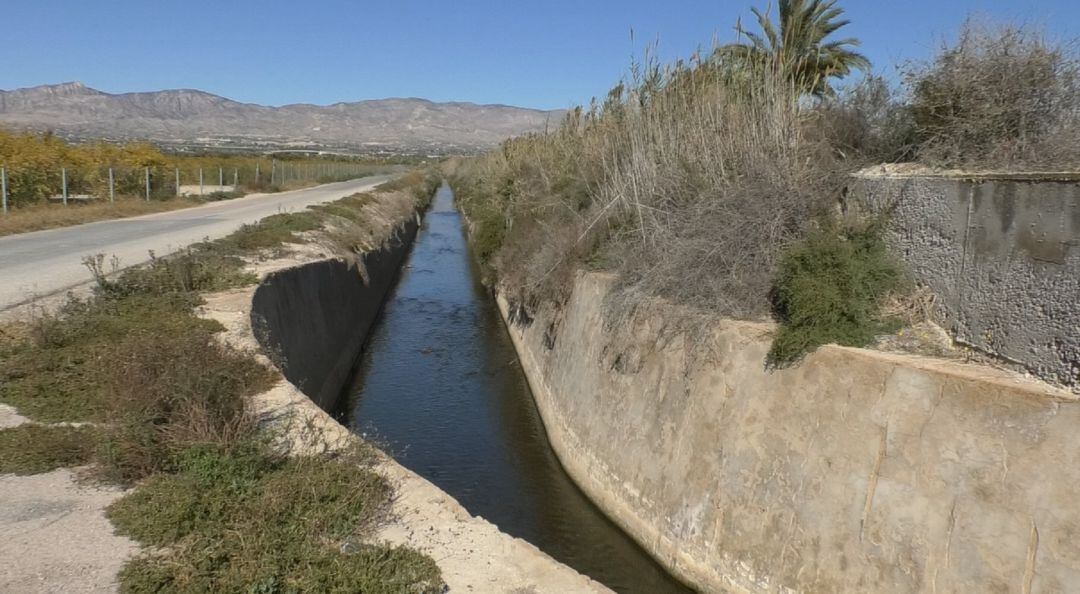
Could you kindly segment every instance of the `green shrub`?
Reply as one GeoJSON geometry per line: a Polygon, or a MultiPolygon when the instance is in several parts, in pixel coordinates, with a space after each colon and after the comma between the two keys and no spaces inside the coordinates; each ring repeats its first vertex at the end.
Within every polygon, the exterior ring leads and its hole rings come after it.
{"type": "Polygon", "coordinates": [[[477,209],[474,213],[474,217],[472,221],[474,228],[470,236],[471,243],[475,254],[481,264],[490,265],[492,259],[504,243],[506,234],[505,223],[500,213],[490,209],[477,209]]]}
{"type": "Polygon", "coordinates": [[[235,190],[231,191],[216,191],[201,197],[201,200],[209,202],[214,202],[228,200],[243,197],[246,193],[242,190],[235,190]]]}
{"type": "Polygon", "coordinates": [[[883,298],[905,287],[905,277],[900,266],[888,252],[881,235],[880,223],[837,227],[831,225],[812,231],[802,240],[789,248],[783,253],[773,292],[775,312],[780,322],[767,361],[770,366],[787,366],[819,346],[832,343],[850,346],[864,346],[872,342],[877,335],[889,330],[892,323],[879,316],[883,298]]]}
{"type": "Polygon", "coordinates": [[[256,276],[244,270],[244,262],[238,257],[220,254],[213,250],[204,248],[189,248],[164,258],[156,257],[151,251],[149,264],[124,270],[115,280],[110,278],[104,269],[104,255],[84,258],[84,263],[94,276],[99,293],[106,297],[115,298],[140,294],[150,295],[187,294],[219,291],[252,284],[258,280],[256,276]]]}
{"type": "Polygon", "coordinates": [[[317,213],[310,211],[302,211],[294,213],[285,213],[273,215],[253,224],[245,224],[237,231],[211,244],[214,249],[227,254],[240,254],[256,252],[260,250],[279,248],[285,243],[298,243],[302,241],[296,234],[315,230],[321,228],[321,218],[317,213]]]}
{"type": "Polygon", "coordinates": [[[42,422],[85,421],[105,421],[113,400],[110,382],[119,370],[119,353],[129,351],[131,342],[146,342],[147,338],[156,336],[163,340],[194,335],[208,337],[221,327],[218,323],[197,318],[190,313],[196,299],[192,295],[172,293],[164,295],[133,294],[121,299],[70,300],[55,316],[46,316],[36,321],[31,328],[30,336],[11,347],[0,360],[0,400],[17,408],[21,414],[42,422]]]}
{"type": "Polygon", "coordinates": [[[374,522],[390,498],[391,489],[385,480],[367,467],[368,457],[363,450],[355,450],[337,458],[311,457],[288,459],[269,453],[265,446],[255,444],[229,452],[209,447],[194,448],[184,453],[178,474],[154,476],[145,486],[111,505],[108,515],[121,532],[157,548],[129,562],[120,575],[121,587],[124,592],[406,592],[442,592],[439,569],[431,559],[409,549],[360,544],[357,538],[374,522]]]}

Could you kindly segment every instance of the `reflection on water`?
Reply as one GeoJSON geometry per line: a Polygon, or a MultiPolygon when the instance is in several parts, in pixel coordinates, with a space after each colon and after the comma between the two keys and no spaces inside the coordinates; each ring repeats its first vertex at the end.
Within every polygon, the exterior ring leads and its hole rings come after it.
{"type": "Polygon", "coordinates": [[[381,444],[403,464],[448,492],[470,511],[498,525],[503,531],[531,542],[550,555],[620,592],[687,592],[610,521],[571,482],[552,451],[513,348],[492,298],[480,284],[450,189],[444,186],[438,193],[396,288],[387,302],[363,356],[349,413],[350,428],[381,444]]]}

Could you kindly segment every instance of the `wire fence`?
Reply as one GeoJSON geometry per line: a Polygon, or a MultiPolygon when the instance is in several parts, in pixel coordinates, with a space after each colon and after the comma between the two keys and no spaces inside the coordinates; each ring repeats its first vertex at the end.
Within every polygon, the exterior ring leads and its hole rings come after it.
{"type": "Polygon", "coordinates": [[[378,165],[344,161],[326,161],[248,160],[242,163],[225,163],[215,166],[181,164],[152,166],[63,164],[52,167],[22,166],[0,163],[0,202],[3,215],[18,207],[46,202],[64,205],[139,197],[145,200],[164,200],[182,196],[212,196],[222,193],[261,191],[275,192],[296,185],[342,181],[374,174],[382,169],[378,165]]]}

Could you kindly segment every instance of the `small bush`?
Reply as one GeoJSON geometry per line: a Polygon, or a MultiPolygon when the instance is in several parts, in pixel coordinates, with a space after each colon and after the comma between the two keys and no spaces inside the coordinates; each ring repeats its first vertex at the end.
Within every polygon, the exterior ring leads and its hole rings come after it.
{"type": "Polygon", "coordinates": [[[269,388],[277,376],[250,357],[215,342],[209,333],[195,331],[172,336],[148,335],[124,341],[112,352],[114,373],[109,375],[110,399],[109,426],[104,439],[101,456],[104,477],[121,482],[130,482],[158,472],[175,470],[179,453],[194,445],[209,444],[228,450],[250,440],[257,428],[246,404],[246,398],[269,388]]]}
{"type": "Polygon", "coordinates": [[[135,294],[121,299],[70,300],[55,316],[45,316],[35,321],[27,338],[12,346],[0,361],[0,400],[18,408],[21,414],[42,422],[85,421],[105,421],[112,399],[110,379],[117,371],[118,352],[126,349],[129,341],[143,341],[146,336],[181,337],[197,334],[206,337],[221,328],[218,323],[193,317],[191,310],[196,301],[193,295],[173,293],[164,295],[135,294]]]}
{"type": "Polygon", "coordinates": [[[244,270],[244,263],[239,257],[222,255],[213,250],[188,248],[165,258],[158,258],[152,252],[149,264],[128,269],[119,274],[115,281],[104,271],[104,255],[84,258],[84,262],[95,279],[99,293],[107,297],[116,298],[139,294],[153,295],[184,294],[219,291],[251,284],[257,281],[256,276],[244,270]]]}
{"type": "Polygon", "coordinates": [[[129,562],[120,575],[123,592],[287,591],[338,592],[442,592],[438,568],[431,559],[409,549],[358,544],[357,537],[369,529],[389,500],[390,488],[383,478],[366,468],[367,458],[362,451],[352,451],[339,458],[281,458],[256,445],[227,452],[216,448],[194,448],[184,453],[178,474],[159,476],[109,507],[109,516],[121,532],[158,548],[129,562]]]}
{"type": "Polygon", "coordinates": [[[880,224],[874,223],[835,228],[830,225],[810,232],[805,238],[784,251],[774,289],[775,312],[780,322],[767,361],[770,366],[787,366],[819,346],[831,343],[849,346],[864,346],[872,342],[876,335],[891,330],[891,321],[880,318],[881,306],[888,296],[904,287],[905,277],[900,266],[888,252],[881,235],[880,224]]]}
{"type": "Polygon", "coordinates": [[[43,473],[59,468],[86,465],[92,460],[98,437],[97,430],[91,427],[47,426],[32,424],[26,424],[13,428],[0,430],[0,474],[14,474],[23,475],[43,473]]]}
{"type": "Polygon", "coordinates": [[[912,95],[910,108],[920,137],[919,160],[931,165],[964,166],[980,169],[1003,167],[1072,168],[1080,165],[1080,58],[1072,47],[1052,44],[1040,33],[1029,28],[1009,26],[991,27],[969,22],[961,32],[957,44],[943,49],[931,63],[911,66],[904,77],[912,95]]]}

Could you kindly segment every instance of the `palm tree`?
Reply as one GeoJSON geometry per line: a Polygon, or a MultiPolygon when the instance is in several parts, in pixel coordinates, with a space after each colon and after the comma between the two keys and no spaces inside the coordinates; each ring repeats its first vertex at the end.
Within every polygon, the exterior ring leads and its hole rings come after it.
{"type": "Polygon", "coordinates": [[[843,14],[843,10],[835,6],[837,0],[778,0],[779,26],[774,25],[767,14],[752,8],[761,30],[761,35],[743,30],[740,23],[735,28],[740,37],[745,36],[750,42],[729,44],[718,49],[718,54],[745,63],[770,65],[782,72],[793,81],[799,90],[819,97],[830,93],[829,79],[845,77],[854,70],[868,70],[871,62],[865,57],[849,48],[860,45],[855,37],[826,41],[829,36],[851,22],[847,20],[836,20],[843,14]]]}

